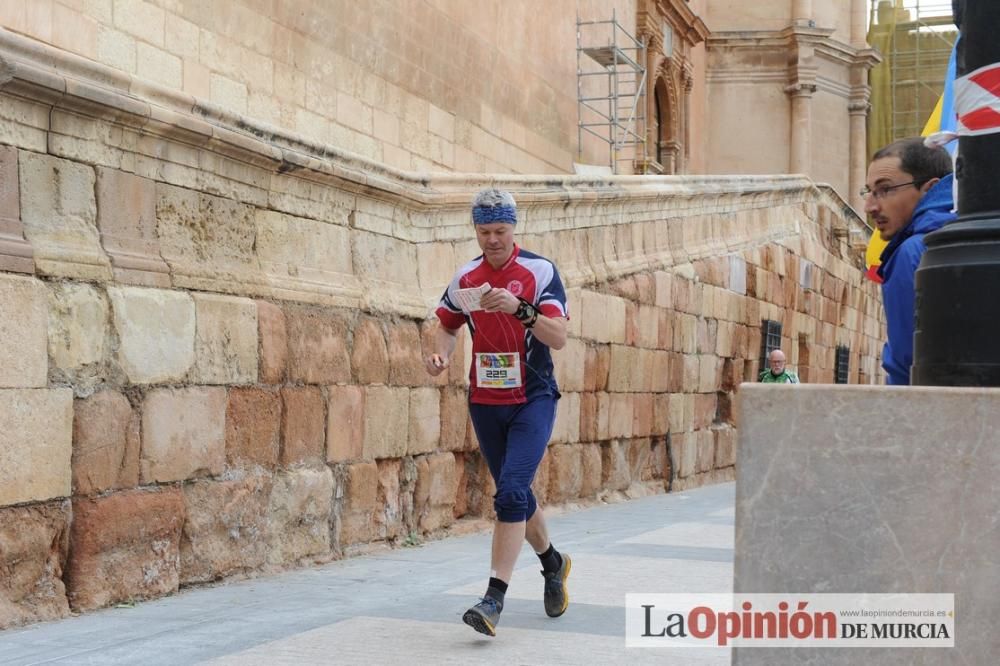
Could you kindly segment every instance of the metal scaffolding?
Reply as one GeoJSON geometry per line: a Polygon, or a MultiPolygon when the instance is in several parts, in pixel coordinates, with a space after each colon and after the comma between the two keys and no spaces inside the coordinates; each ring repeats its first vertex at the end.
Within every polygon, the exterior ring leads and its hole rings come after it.
{"type": "Polygon", "coordinates": [[[582,156],[584,132],[608,144],[609,162],[613,173],[619,173],[621,161],[645,165],[647,158],[645,104],[646,70],[644,65],[646,58],[646,46],[643,40],[637,39],[619,23],[613,9],[611,19],[602,21],[582,21],[577,17],[578,152],[582,156]],[[586,72],[584,56],[599,66],[595,70],[590,63],[586,72]]]}
{"type": "Polygon", "coordinates": [[[957,35],[953,20],[951,0],[872,0],[872,28],[874,33],[889,32],[888,48],[882,51],[889,69],[890,99],[891,109],[889,133],[892,139],[919,135],[943,90],[945,72],[949,55],[957,35]]]}

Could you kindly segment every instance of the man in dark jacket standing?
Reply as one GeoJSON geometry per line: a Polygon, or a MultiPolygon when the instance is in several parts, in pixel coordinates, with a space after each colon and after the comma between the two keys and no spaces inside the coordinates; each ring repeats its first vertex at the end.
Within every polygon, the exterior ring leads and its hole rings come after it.
{"type": "Polygon", "coordinates": [[[882,364],[888,374],[888,383],[892,385],[909,385],[913,357],[915,272],[926,249],[922,236],[955,219],[952,190],[953,184],[951,156],[944,148],[925,146],[922,138],[898,140],[876,152],[868,168],[867,185],[861,193],[865,200],[865,209],[888,244],[881,256],[881,264],[878,271],[883,280],[882,293],[887,322],[888,340],[884,346],[882,364]]]}

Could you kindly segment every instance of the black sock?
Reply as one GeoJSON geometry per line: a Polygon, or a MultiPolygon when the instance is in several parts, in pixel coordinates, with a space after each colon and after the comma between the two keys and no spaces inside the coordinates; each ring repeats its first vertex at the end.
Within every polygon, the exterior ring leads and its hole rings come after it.
{"type": "Polygon", "coordinates": [[[540,560],[545,572],[555,572],[562,566],[562,558],[551,543],[548,548],[544,553],[536,553],[540,560]]]}
{"type": "Polygon", "coordinates": [[[484,596],[489,597],[497,601],[502,610],[505,594],[508,588],[508,583],[492,576],[489,580],[487,592],[484,596]]]}

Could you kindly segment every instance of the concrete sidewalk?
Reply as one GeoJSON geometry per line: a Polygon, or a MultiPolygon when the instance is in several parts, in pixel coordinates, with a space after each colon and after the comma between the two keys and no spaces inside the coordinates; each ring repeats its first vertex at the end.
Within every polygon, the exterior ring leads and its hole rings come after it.
{"type": "Polygon", "coordinates": [[[224,665],[283,664],[554,664],[612,664],[623,663],[730,664],[729,650],[630,649],[624,646],[624,593],[629,592],[731,592],[733,563],[734,487],[732,483],[587,509],[551,518],[549,527],[554,544],[574,557],[569,584],[571,604],[565,616],[552,620],[543,613],[540,564],[526,545],[518,562],[496,638],[483,637],[461,623],[461,614],[483,593],[488,573],[490,535],[456,537],[415,548],[402,548],[271,577],[185,591],[173,597],[0,633],[0,664],[140,664],[144,666],[203,663],[224,665]]]}

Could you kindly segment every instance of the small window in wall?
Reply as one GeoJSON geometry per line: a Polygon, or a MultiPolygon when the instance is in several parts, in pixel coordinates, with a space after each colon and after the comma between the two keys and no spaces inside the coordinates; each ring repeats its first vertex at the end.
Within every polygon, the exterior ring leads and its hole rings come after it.
{"type": "Polygon", "coordinates": [[[849,384],[849,371],[850,349],[846,346],[839,346],[836,348],[835,367],[835,383],[840,384],[849,384]]]}
{"type": "Polygon", "coordinates": [[[781,341],[782,326],[780,322],[769,320],[763,320],[761,332],[761,353],[760,366],[761,370],[767,368],[767,360],[770,353],[776,349],[780,349],[781,341]]]}

